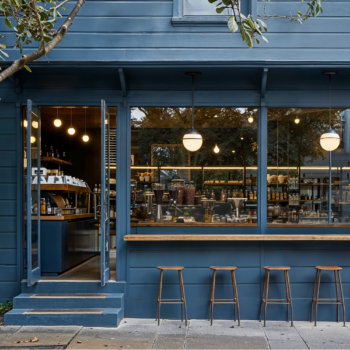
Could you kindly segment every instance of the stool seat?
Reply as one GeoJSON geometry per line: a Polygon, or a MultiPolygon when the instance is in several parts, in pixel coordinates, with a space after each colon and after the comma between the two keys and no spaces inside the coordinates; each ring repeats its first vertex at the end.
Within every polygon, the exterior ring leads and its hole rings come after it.
{"type": "Polygon", "coordinates": [[[176,266],[160,266],[158,267],[157,268],[157,269],[162,270],[169,270],[180,271],[184,269],[184,267],[176,266]]]}
{"type": "Polygon", "coordinates": [[[316,266],[315,269],[320,270],[336,271],[342,270],[342,268],[337,266],[316,266]]]}
{"type": "Polygon", "coordinates": [[[238,270],[237,269],[237,267],[231,266],[213,266],[211,267],[210,268],[210,269],[215,270],[230,271],[238,270]]]}
{"type": "Polygon", "coordinates": [[[290,267],[282,266],[264,266],[264,269],[269,271],[276,270],[281,270],[283,271],[290,270],[290,267]]]}

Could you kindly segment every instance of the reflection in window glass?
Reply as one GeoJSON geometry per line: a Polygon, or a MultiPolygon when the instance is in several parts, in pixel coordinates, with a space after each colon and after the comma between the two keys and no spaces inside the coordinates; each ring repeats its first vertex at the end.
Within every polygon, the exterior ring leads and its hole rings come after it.
{"type": "Polygon", "coordinates": [[[154,187],[159,185],[163,191],[162,204],[163,225],[170,222],[201,223],[213,223],[251,225],[257,225],[257,136],[258,110],[254,108],[241,108],[201,107],[195,108],[194,127],[203,137],[203,144],[199,151],[191,153],[184,148],[182,142],[183,135],[191,128],[191,108],[156,108],[144,108],[140,107],[131,109],[131,151],[132,155],[131,180],[132,222],[159,221],[155,209],[154,187]],[[177,190],[176,207],[172,198],[172,190],[177,190]]]}
{"type": "Polygon", "coordinates": [[[329,127],[329,111],[325,109],[305,109],[295,108],[283,109],[273,108],[268,110],[268,173],[267,177],[268,189],[267,197],[268,201],[268,223],[275,224],[300,224],[319,225],[331,223],[349,222],[350,197],[349,176],[350,170],[348,166],[350,149],[349,149],[349,120],[346,124],[348,111],[332,109],[332,126],[343,138],[343,151],[339,148],[332,153],[332,164],[331,197],[329,193],[329,154],[320,146],[320,137],[329,127]],[[329,220],[329,201],[331,201],[331,217],[329,220]]]}
{"type": "Polygon", "coordinates": [[[232,14],[232,10],[230,9],[225,9],[222,13],[218,14],[216,11],[216,4],[209,3],[208,1],[198,0],[183,0],[183,10],[184,16],[210,16],[225,15],[227,16],[232,14]]]}

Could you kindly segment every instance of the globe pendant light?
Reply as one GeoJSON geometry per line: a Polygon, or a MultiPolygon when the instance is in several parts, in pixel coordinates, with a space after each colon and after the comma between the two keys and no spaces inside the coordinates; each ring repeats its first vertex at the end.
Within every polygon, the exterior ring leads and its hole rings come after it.
{"type": "Polygon", "coordinates": [[[62,125],[62,121],[58,118],[58,106],[57,109],[57,116],[55,120],[54,121],[54,126],[56,127],[60,127],[62,125]]]}
{"type": "Polygon", "coordinates": [[[202,73],[191,72],[185,74],[192,76],[192,126],[191,130],[186,133],[183,137],[183,144],[186,149],[191,152],[193,152],[198,151],[201,147],[203,143],[203,141],[202,137],[194,128],[194,78],[196,75],[200,75],[202,73]]]}
{"type": "Polygon", "coordinates": [[[251,123],[253,123],[254,119],[252,115],[250,115],[249,119],[248,117],[248,122],[251,123]]]}
{"type": "Polygon", "coordinates": [[[71,126],[68,130],[68,134],[70,135],[74,135],[75,134],[75,130],[72,125],[72,108],[71,110],[71,126]]]}
{"type": "Polygon", "coordinates": [[[329,128],[326,132],[321,135],[320,141],[321,147],[325,150],[330,152],[333,151],[338,148],[338,147],[340,143],[340,137],[331,127],[331,79],[332,75],[336,75],[338,73],[334,72],[325,72],[322,74],[330,76],[329,77],[329,128]]]}
{"type": "Polygon", "coordinates": [[[214,150],[215,153],[219,153],[220,151],[219,147],[218,147],[216,143],[214,150]]]}
{"type": "Polygon", "coordinates": [[[300,122],[300,121],[299,117],[296,117],[294,121],[296,123],[294,124],[299,124],[300,122]]]}
{"type": "Polygon", "coordinates": [[[86,132],[86,107],[85,110],[85,133],[82,138],[84,142],[88,142],[89,141],[89,137],[86,132]]]}

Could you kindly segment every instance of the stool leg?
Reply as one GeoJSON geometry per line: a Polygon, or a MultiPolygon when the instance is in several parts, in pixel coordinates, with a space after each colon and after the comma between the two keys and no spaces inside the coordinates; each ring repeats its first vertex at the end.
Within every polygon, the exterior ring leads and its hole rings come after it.
{"type": "Polygon", "coordinates": [[[260,316],[259,320],[261,323],[261,318],[262,312],[263,302],[265,290],[266,284],[267,274],[267,270],[265,270],[264,284],[263,287],[262,296],[260,310],[260,316]]]}
{"type": "Polygon", "coordinates": [[[289,322],[289,297],[288,299],[289,294],[287,282],[287,270],[284,271],[285,283],[286,294],[287,308],[287,322],[289,322]]]}
{"type": "Polygon", "coordinates": [[[316,270],[316,273],[314,285],[312,297],[311,308],[311,315],[310,322],[314,321],[313,320],[313,305],[315,301],[315,294],[317,281],[318,275],[319,270],[316,270]]]}
{"type": "Polygon", "coordinates": [[[213,323],[213,312],[214,300],[215,288],[216,270],[213,270],[213,274],[212,285],[210,301],[210,316],[211,326],[213,323]]]}
{"type": "Polygon", "coordinates": [[[180,281],[181,290],[182,288],[183,301],[185,312],[185,324],[187,327],[187,314],[186,303],[184,287],[183,282],[182,273],[180,269],[179,273],[180,281]]]}
{"type": "Polygon", "coordinates": [[[160,324],[160,315],[161,299],[162,284],[163,274],[163,270],[161,270],[160,274],[159,287],[158,291],[157,306],[157,313],[158,327],[160,324]]]}
{"type": "MultiPolygon", "coordinates": [[[[235,312],[237,307],[238,321],[238,326],[240,326],[240,315],[239,304],[238,293],[236,280],[235,275],[235,273],[232,269],[231,273],[233,285],[235,300],[235,305],[234,303],[235,310],[235,312]]],[[[236,311],[235,313],[235,322],[236,320],[236,311]]]]}
{"type": "Polygon", "coordinates": [[[234,305],[233,303],[234,307],[234,321],[236,321],[236,302],[235,285],[235,279],[234,272],[232,269],[231,274],[233,289],[233,299],[234,305]]]}
{"type": "Polygon", "coordinates": [[[315,305],[315,326],[317,326],[317,312],[318,302],[319,292],[320,284],[321,270],[319,270],[318,279],[317,291],[315,305]]]}
{"type": "Polygon", "coordinates": [[[267,274],[266,292],[265,298],[265,302],[264,317],[264,327],[266,327],[266,315],[267,311],[268,297],[269,280],[270,275],[270,271],[268,271],[267,274]]]}
{"type": "MultiPolygon", "coordinates": [[[[292,301],[291,290],[289,276],[288,271],[286,271],[287,283],[288,284],[289,296],[290,306],[291,312],[291,327],[293,327],[293,308],[292,301]]],[[[289,305],[287,305],[288,306],[289,308],[289,305]]]]}
{"type": "Polygon", "coordinates": [[[335,270],[334,271],[335,281],[336,291],[337,307],[337,321],[339,324],[339,306],[338,302],[340,301],[339,298],[338,287],[337,274],[335,270]]]}
{"type": "Polygon", "coordinates": [[[344,328],[346,325],[346,320],[345,307],[345,303],[344,299],[342,286],[340,274],[340,272],[338,269],[338,276],[340,288],[342,301],[343,311],[343,316],[344,324],[344,328]]]}
{"type": "Polygon", "coordinates": [[[209,317],[208,321],[211,321],[211,306],[212,302],[213,286],[215,283],[215,270],[213,270],[212,284],[210,296],[209,305],[209,317]]]}
{"type": "Polygon", "coordinates": [[[182,289],[181,284],[181,278],[180,271],[178,271],[179,279],[180,290],[181,300],[181,321],[183,321],[183,313],[184,303],[183,305],[184,298],[182,289]]]}

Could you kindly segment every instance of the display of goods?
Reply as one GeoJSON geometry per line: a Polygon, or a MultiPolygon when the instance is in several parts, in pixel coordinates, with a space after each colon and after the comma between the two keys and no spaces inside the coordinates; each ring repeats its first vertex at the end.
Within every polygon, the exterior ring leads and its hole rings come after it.
{"type": "Polygon", "coordinates": [[[180,205],[184,204],[183,203],[184,191],[184,187],[182,186],[175,186],[175,189],[179,191],[178,196],[177,204],[178,203],[180,205]]]}
{"type": "Polygon", "coordinates": [[[194,205],[195,193],[195,189],[194,187],[192,188],[186,188],[185,191],[185,204],[188,205],[194,205]]]}

